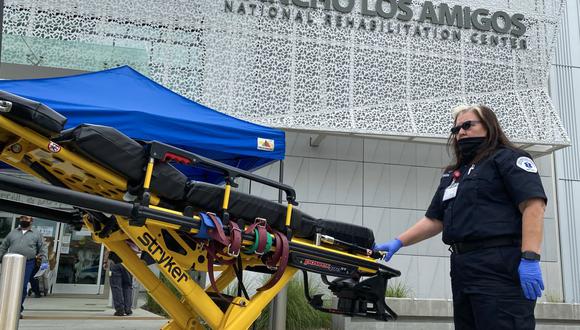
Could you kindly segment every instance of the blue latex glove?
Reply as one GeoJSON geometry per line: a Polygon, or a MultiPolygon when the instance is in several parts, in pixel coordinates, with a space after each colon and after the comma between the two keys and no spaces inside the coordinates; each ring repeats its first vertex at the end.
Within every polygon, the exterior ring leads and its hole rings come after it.
{"type": "Polygon", "coordinates": [[[542,290],[544,290],[544,286],[539,261],[533,260],[521,259],[520,264],[518,270],[520,278],[521,286],[525,297],[530,300],[535,300],[542,295],[542,290]]]}
{"type": "Polygon", "coordinates": [[[386,252],[382,260],[389,261],[392,257],[403,245],[403,243],[397,238],[388,242],[374,246],[374,250],[377,251],[381,251],[386,252]]]}
{"type": "Polygon", "coordinates": [[[49,264],[46,262],[42,263],[41,264],[39,270],[45,270],[49,268],[49,264]]]}

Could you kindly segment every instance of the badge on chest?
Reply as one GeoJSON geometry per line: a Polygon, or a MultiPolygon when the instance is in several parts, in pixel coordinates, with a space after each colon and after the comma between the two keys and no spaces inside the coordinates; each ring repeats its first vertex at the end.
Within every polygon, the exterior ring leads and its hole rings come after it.
{"type": "Polygon", "coordinates": [[[451,185],[450,185],[445,189],[442,201],[444,202],[448,200],[452,199],[456,197],[457,191],[459,185],[460,184],[456,182],[452,182],[451,185]]]}
{"type": "Polygon", "coordinates": [[[448,200],[452,199],[456,197],[459,184],[458,181],[462,173],[458,170],[454,170],[452,174],[452,181],[450,185],[445,189],[444,194],[442,200],[444,202],[448,200]]]}

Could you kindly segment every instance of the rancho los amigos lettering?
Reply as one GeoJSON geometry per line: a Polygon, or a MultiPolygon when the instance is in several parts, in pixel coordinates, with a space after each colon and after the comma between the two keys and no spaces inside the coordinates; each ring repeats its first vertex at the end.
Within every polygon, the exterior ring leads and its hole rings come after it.
{"type": "Polygon", "coordinates": [[[374,3],[367,0],[224,0],[224,12],[250,16],[281,20],[300,24],[319,25],[328,27],[353,29],[434,39],[471,42],[475,44],[527,49],[527,40],[524,36],[527,29],[524,15],[519,13],[511,14],[500,10],[492,12],[488,9],[457,5],[451,6],[445,3],[434,4],[430,1],[424,1],[415,13],[413,9],[418,7],[409,0],[378,0],[374,3]],[[465,38],[461,38],[463,30],[472,30],[465,38]]]}

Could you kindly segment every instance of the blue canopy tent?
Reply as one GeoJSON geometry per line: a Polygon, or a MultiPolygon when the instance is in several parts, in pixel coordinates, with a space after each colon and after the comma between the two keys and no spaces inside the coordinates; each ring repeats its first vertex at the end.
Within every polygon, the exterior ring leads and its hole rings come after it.
{"type": "MultiPolygon", "coordinates": [[[[0,89],[17,95],[44,103],[68,118],[66,129],[84,123],[112,126],[132,138],[146,141],[157,140],[245,170],[256,169],[274,161],[283,159],[285,154],[285,135],[283,131],[262,126],[238,119],[208,108],[171,91],[127,66],[98,72],[56,78],[21,80],[0,80],[0,89]],[[259,141],[273,142],[273,148],[258,148],[259,141]]],[[[190,178],[212,182],[221,181],[220,177],[214,174],[199,170],[185,172],[190,178]]]]}

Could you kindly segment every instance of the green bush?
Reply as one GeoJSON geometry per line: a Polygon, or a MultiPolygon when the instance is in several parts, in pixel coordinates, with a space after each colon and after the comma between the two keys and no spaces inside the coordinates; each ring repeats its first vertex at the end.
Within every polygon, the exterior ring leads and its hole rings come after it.
{"type": "Polygon", "coordinates": [[[385,295],[386,297],[401,298],[407,298],[411,297],[411,293],[412,293],[411,289],[409,288],[403,283],[399,281],[395,281],[397,282],[392,282],[388,283],[385,295]]]}
{"type": "Polygon", "coordinates": [[[261,314],[250,329],[257,329],[262,330],[267,329],[269,328],[270,316],[270,310],[269,306],[263,310],[261,314]]]}
{"type": "MultiPolygon", "coordinates": [[[[305,297],[303,281],[300,278],[301,272],[287,284],[287,301],[286,324],[286,329],[291,330],[314,329],[330,329],[332,323],[331,314],[321,312],[316,310],[309,305],[305,297]]],[[[260,330],[268,329],[269,325],[270,308],[266,308],[254,324],[255,329],[260,330]]],[[[309,279],[309,287],[311,296],[317,293],[319,288],[318,283],[309,279]]]]}
{"type": "MultiPolygon", "coordinates": [[[[140,308],[142,308],[153,313],[164,317],[168,317],[168,315],[162,307],[153,299],[149,293],[147,293],[147,299],[145,304],[140,308]]],[[[178,299],[181,299],[181,294],[166,277],[162,274],[160,274],[160,278],[161,282],[167,286],[174,294],[178,299]]]]}
{"type": "MultiPolygon", "coordinates": [[[[286,327],[291,330],[296,329],[330,329],[332,323],[331,318],[331,314],[318,311],[311,307],[306,300],[304,293],[304,286],[302,281],[294,277],[288,285],[288,293],[287,314],[286,327]]],[[[317,282],[309,280],[311,295],[314,295],[318,288],[317,282]]]]}

